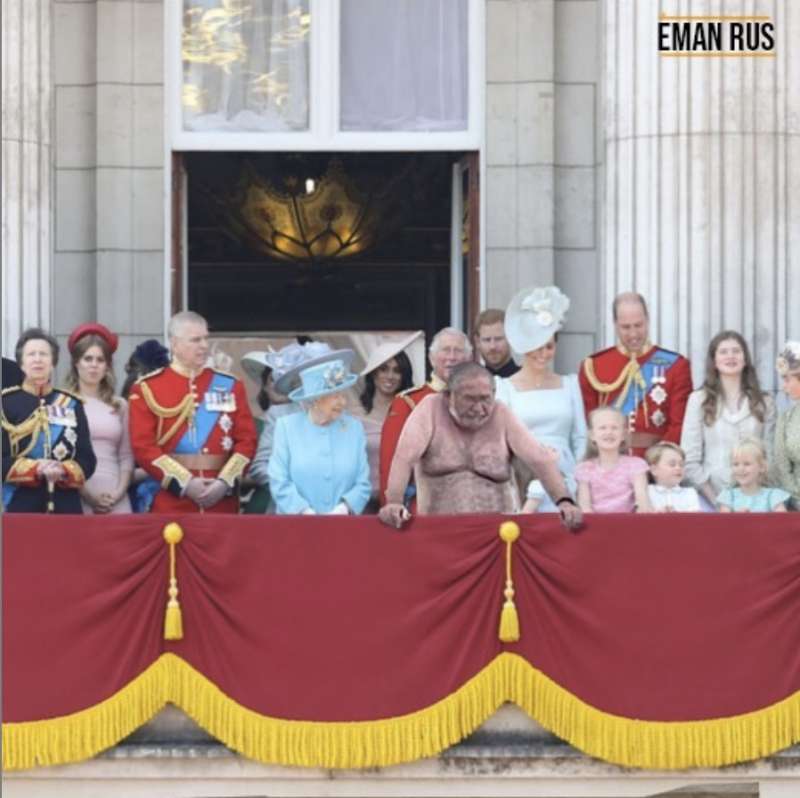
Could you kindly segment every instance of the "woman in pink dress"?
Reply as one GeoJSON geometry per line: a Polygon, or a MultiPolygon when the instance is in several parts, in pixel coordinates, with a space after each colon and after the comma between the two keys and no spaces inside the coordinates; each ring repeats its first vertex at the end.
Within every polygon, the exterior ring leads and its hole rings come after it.
{"type": "Polygon", "coordinates": [[[133,474],[134,464],[128,432],[128,409],[125,400],[114,395],[115,381],[112,360],[118,341],[117,336],[100,324],[83,324],[74,330],[67,341],[71,357],[71,369],[66,381],[67,386],[82,397],[90,431],[92,445],[97,459],[97,469],[81,491],[84,514],[128,513],[132,511],[127,491],[133,474]]]}

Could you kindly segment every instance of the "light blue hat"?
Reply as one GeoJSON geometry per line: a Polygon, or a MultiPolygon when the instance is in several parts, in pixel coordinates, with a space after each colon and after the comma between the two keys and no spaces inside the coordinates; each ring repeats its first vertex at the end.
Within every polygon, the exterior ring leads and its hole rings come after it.
{"type": "Polygon", "coordinates": [[[307,366],[300,371],[301,386],[290,393],[289,398],[294,402],[314,400],[323,396],[343,391],[355,384],[359,376],[350,372],[350,364],[354,356],[354,351],[347,349],[331,352],[337,357],[332,357],[325,362],[307,366]]]}

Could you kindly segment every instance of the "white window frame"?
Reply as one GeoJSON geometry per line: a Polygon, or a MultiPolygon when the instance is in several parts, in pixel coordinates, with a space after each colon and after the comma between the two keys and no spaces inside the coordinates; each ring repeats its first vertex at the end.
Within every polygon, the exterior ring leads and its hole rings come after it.
{"type": "Polygon", "coordinates": [[[468,0],[468,117],[466,130],[429,132],[387,131],[352,132],[339,130],[340,42],[341,0],[310,0],[309,129],[305,131],[253,132],[198,132],[184,130],[181,94],[183,70],[180,42],[184,0],[165,1],[165,100],[169,149],[180,151],[441,151],[480,150],[483,138],[485,63],[485,0],[468,0]]]}

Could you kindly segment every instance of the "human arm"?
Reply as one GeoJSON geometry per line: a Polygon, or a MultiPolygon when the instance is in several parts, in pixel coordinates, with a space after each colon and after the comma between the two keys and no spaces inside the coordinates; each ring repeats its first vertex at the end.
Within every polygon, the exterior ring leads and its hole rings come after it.
{"type": "Polygon", "coordinates": [[[81,401],[75,399],[74,406],[76,425],[76,439],[74,444],[71,458],[59,462],[65,472],[57,481],[58,487],[72,489],[80,489],[94,473],[96,466],[96,457],[92,445],[87,417],[81,401]]]}
{"type": "Polygon", "coordinates": [[[271,408],[266,415],[261,433],[258,439],[256,451],[248,472],[249,479],[257,485],[265,485],[269,484],[268,466],[274,443],[274,434],[276,422],[276,417],[271,408]]]}
{"type": "Polygon", "coordinates": [[[575,462],[579,462],[585,455],[586,451],[588,434],[586,420],[586,412],[578,375],[568,375],[564,379],[568,380],[570,399],[572,411],[572,422],[570,436],[570,444],[575,462]]]}
{"type": "Polygon", "coordinates": [[[233,387],[236,407],[230,414],[233,423],[229,433],[233,441],[233,445],[227,461],[218,474],[218,478],[228,489],[220,494],[220,489],[214,485],[210,485],[204,495],[208,501],[214,500],[211,504],[200,505],[208,508],[237,489],[242,478],[255,453],[257,440],[255,424],[250,409],[244,386],[241,381],[236,380],[233,387]]]}
{"type": "Polygon", "coordinates": [[[408,417],[404,425],[395,449],[386,490],[386,503],[402,504],[405,492],[415,466],[423,456],[429,445],[434,431],[434,415],[435,399],[432,397],[421,402],[408,417]]]}
{"type": "Polygon", "coordinates": [[[590,485],[588,481],[577,480],[577,500],[579,508],[585,513],[592,513],[591,492],[590,485]]]}
{"type": "Polygon", "coordinates": [[[502,425],[505,430],[507,443],[510,450],[515,455],[532,470],[554,503],[561,497],[572,497],[570,492],[559,469],[558,453],[548,447],[541,445],[529,431],[505,405],[497,404],[494,411],[500,416],[502,425]]]}
{"type": "Polygon", "coordinates": [[[716,497],[710,482],[710,471],[705,461],[705,428],[702,405],[705,396],[704,391],[700,390],[691,394],[688,400],[683,423],[680,441],[680,445],[685,454],[685,477],[688,482],[697,488],[713,503],[716,497]]]}
{"type": "Polygon", "coordinates": [[[669,409],[667,423],[662,439],[676,443],[681,442],[682,429],[688,401],[692,390],[692,380],[690,362],[684,356],[679,356],[673,365],[667,371],[667,381],[665,386],[669,400],[669,409]]]}
{"type": "Polygon", "coordinates": [[[384,504],[387,500],[386,494],[393,460],[403,428],[412,411],[412,399],[402,396],[398,396],[393,399],[382,427],[379,451],[380,503],[384,504]]]}
{"type": "Polygon", "coordinates": [[[636,508],[636,512],[641,513],[649,513],[654,511],[649,498],[647,487],[647,481],[646,470],[632,475],[632,482],[634,493],[636,508]]]}
{"type": "Polygon", "coordinates": [[[304,498],[293,481],[291,474],[291,465],[292,457],[301,454],[296,450],[292,452],[292,441],[287,422],[291,420],[293,416],[285,416],[277,420],[273,442],[273,449],[268,466],[268,474],[271,494],[276,503],[276,509],[278,514],[300,514],[312,508],[309,501],[304,498]]]}
{"type": "Polygon", "coordinates": [[[363,426],[357,419],[352,418],[348,419],[348,432],[350,436],[348,440],[352,441],[356,463],[355,483],[341,496],[352,514],[361,514],[369,499],[371,492],[369,468],[366,450],[366,439],[363,426]]]}

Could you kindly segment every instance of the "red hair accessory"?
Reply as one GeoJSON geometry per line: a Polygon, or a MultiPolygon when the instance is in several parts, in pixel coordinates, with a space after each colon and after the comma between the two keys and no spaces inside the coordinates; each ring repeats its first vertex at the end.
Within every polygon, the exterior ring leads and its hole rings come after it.
{"type": "Polygon", "coordinates": [[[99,323],[86,323],[76,327],[69,337],[67,344],[68,349],[72,354],[75,347],[79,340],[88,335],[95,335],[101,337],[107,344],[112,355],[117,350],[118,344],[118,336],[103,325],[99,323]]]}

